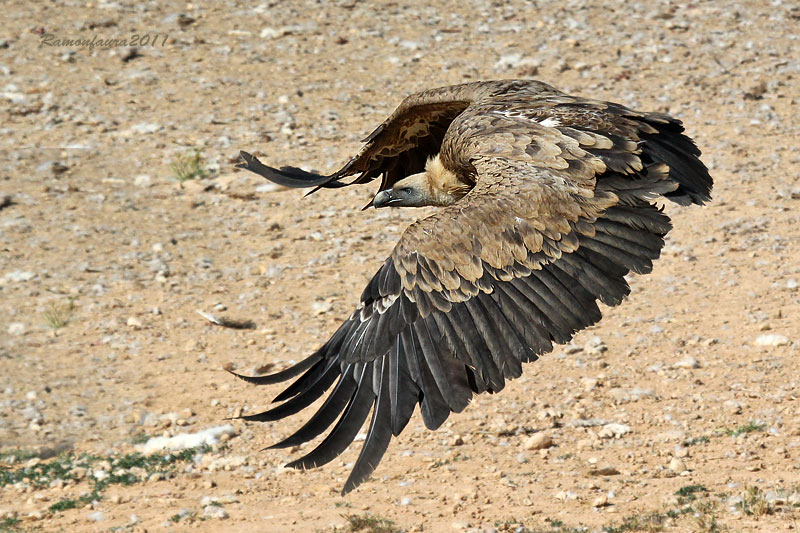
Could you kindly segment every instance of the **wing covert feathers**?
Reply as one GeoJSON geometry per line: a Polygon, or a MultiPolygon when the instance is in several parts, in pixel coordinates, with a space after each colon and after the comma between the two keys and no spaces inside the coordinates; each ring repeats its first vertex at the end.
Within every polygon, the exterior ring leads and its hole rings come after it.
{"type": "Polygon", "coordinates": [[[451,413],[463,411],[474,394],[502,391],[507,381],[521,375],[524,362],[531,362],[602,318],[598,302],[617,306],[630,291],[625,275],[650,272],[672,224],[655,202],[662,197],[684,204],[709,201],[712,182],[693,142],[684,135],[680,122],[665,115],[632,111],[619,105],[571,97],[539,82],[508,81],[471,84],[428,91],[410,97],[366,139],[365,148],[340,171],[327,177],[288,168],[277,171],[245,157],[247,168],[288,186],[340,186],[342,176],[357,174],[356,183],[383,176],[383,188],[417,165],[416,158],[433,148],[448,167],[469,174],[474,186],[460,201],[408,226],[393,252],[363,290],[359,306],[320,349],[294,366],[271,376],[238,377],[259,385],[295,379],[275,400],[280,404],[270,410],[242,417],[249,421],[275,421],[295,414],[325,396],[319,408],[297,431],[273,447],[296,446],[329,432],[313,450],[287,466],[309,468],[324,465],[346,450],[369,418],[365,439],[342,493],[348,493],[369,477],[388,448],[390,440],[404,429],[418,405],[426,428],[437,429],[451,413]]]}

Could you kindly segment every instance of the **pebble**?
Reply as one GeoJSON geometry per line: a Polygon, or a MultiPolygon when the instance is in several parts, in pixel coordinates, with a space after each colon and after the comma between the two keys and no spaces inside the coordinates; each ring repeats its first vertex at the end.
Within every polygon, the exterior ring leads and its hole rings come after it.
{"type": "Polygon", "coordinates": [[[410,505],[412,501],[411,498],[407,497],[405,497],[401,499],[400,504],[401,506],[405,506],[410,505]]]}
{"type": "Polygon", "coordinates": [[[603,466],[596,468],[591,469],[588,473],[592,476],[606,476],[617,475],[621,472],[616,468],[610,465],[603,465],[603,466]]]}
{"type": "Polygon", "coordinates": [[[725,411],[731,414],[739,414],[742,412],[742,408],[741,404],[737,401],[733,400],[727,400],[723,403],[723,407],[725,411]]]}
{"type": "Polygon", "coordinates": [[[611,423],[603,426],[601,430],[598,433],[598,437],[606,439],[615,438],[619,438],[626,434],[630,432],[630,427],[624,424],[611,423]]]}
{"type": "Polygon", "coordinates": [[[597,497],[593,500],[591,505],[596,508],[598,507],[602,507],[608,504],[608,495],[604,494],[597,497]]]}
{"type": "Polygon", "coordinates": [[[561,490],[554,495],[555,499],[565,502],[568,501],[575,500],[578,498],[578,494],[574,492],[570,491],[561,490]]]}
{"type": "Polygon", "coordinates": [[[677,457],[673,457],[668,465],[668,469],[673,472],[679,474],[688,470],[683,460],[677,457]]]}
{"type": "Polygon", "coordinates": [[[765,334],[758,336],[755,340],[755,344],[759,346],[767,346],[774,347],[785,346],[790,344],[789,338],[783,335],[777,334],[765,334]]]}
{"type": "Polygon", "coordinates": [[[673,368],[691,369],[695,369],[700,368],[700,364],[693,356],[688,356],[673,364],[673,368]]]}
{"type": "Polygon", "coordinates": [[[94,512],[87,515],[87,520],[91,522],[99,522],[105,519],[104,514],[104,513],[100,511],[96,511],[98,512],[94,512]]]}
{"type": "Polygon", "coordinates": [[[228,514],[223,507],[216,505],[206,505],[204,508],[203,515],[208,518],[223,519],[228,518],[228,514]]]}
{"type": "Polygon", "coordinates": [[[134,181],[134,185],[143,188],[150,187],[152,180],[150,176],[145,174],[135,176],[134,181]]]}
{"type": "Polygon", "coordinates": [[[21,322],[13,322],[9,324],[7,331],[9,335],[18,336],[25,334],[25,324],[21,322]]]}
{"type": "Polygon", "coordinates": [[[554,443],[551,437],[541,432],[539,432],[527,438],[523,445],[524,449],[529,450],[539,450],[543,449],[550,448],[554,443]]]}
{"type": "Polygon", "coordinates": [[[143,324],[141,320],[135,317],[129,317],[127,320],[127,326],[132,327],[137,329],[142,327],[143,324]]]}

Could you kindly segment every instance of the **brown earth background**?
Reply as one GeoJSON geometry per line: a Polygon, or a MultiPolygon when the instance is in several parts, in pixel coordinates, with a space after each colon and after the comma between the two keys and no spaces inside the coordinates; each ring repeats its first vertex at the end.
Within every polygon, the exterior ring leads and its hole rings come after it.
{"type": "Polygon", "coordinates": [[[357,518],[406,531],[603,531],[776,531],[797,528],[800,482],[800,291],[800,154],[800,9],[794,2],[583,2],[579,1],[495,2],[205,2],[185,4],[101,0],[97,3],[13,2],[2,5],[0,32],[0,474],[16,478],[0,487],[0,531],[345,531],[360,528],[357,518]],[[195,432],[229,423],[224,418],[264,409],[279,389],[243,384],[222,369],[229,363],[242,372],[282,369],[316,348],[352,310],[362,289],[409,223],[427,211],[360,211],[376,184],[314,194],[271,187],[256,176],[232,169],[241,148],[269,163],[327,171],[338,168],[405,95],[427,88],[478,79],[534,77],[576,94],[669,113],[683,120],[715,178],[714,200],[704,208],[666,206],[676,225],[651,276],[631,277],[632,295],[598,324],[532,365],[500,394],[480,396],[436,432],[426,431],[418,414],[391,446],[372,478],[345,498],[338,494],[360,447],[358,442],[329,466],[302,473],[281,466],[309,449],[260,451],[300,426],[304,416],[270,425],[232,422],[235,436],[142,481],[109,484],[97,497],[84,498],[101,478],[149,437],[195,432]],[[123,39],[159,34],[156,47],[43,46],[44,32],[53,39],[123,39]],[[36,484],[36,468],[83,454],[104,458],[59,480],[36,484]],[[179,182],[174,165],[196,151],[206,177],[179,182]],[[194,311],[255,322],[255,329],[236,330],[213,325],[194,311]]]}

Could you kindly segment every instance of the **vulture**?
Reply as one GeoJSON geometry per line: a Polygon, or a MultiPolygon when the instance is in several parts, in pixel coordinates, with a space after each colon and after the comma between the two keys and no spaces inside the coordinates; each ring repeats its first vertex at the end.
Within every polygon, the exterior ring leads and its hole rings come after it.
{"type": "Polygon", "coordinates": [[[619,104],[573,96],[534,80],[498,80],[463,84],[427,90],[406,97],[395,111],[366,138],[360,151],[338,171],[325,176],[294,167],[270,168],[245,151],[238,166],[284,186],[317,190],[363,184],[381,177],[380,188],[367,208],[437,206],[436,212],[411,224],[363,291],[356,309],[321,347],[301,362],[269,376],[236,376],[258,386],[295,379],[274,400],[278,405],[264,412],[242,416],[245,421],[275,421],[297,414],[325,395],[319,407],[298,430],[272,448],[293,447],[312,440],[333,426],[317,446],[286,466],[304,469],[325,465],[346,450],[370,416],[366,437],[342,492],[343,496],[371,476],[393,437],[403,432],[418,404],[425,427],[435,430],[453,413],[464,411],[474,394],[499,392],[531,362],[602,318],[598,302],[615,307],[629,292],[626,274],[650,272],[672,224],[658,201],[662,198],[684,205],[709,202],[712,180],[694,142],[685,135],[681,121],[662,113],[636,111],[619,104]]]}

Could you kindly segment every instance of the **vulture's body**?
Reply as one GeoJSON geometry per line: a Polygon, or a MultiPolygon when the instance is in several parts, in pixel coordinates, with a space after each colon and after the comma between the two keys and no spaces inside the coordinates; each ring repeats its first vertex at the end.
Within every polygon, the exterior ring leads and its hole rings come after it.
{"type": "Polygon", "coordinates": [[[375,207],[437,205],[442,209],[408,227],[393,251],[365,289],[356,310],[318,351],[291,368],[270,376],[240,377],[256,384],[271,384],[300,376],[275,399],[284,402],[267,412],[242,417],[254,421],[278,420],[301,411],[331,389],[320,409],[295,433],[274,447],[288,447],[309,441],[336,424],[316,448],[288,466],[307,468],[323,465],[345,451],[372,410],[367,437],[343,492],[350,491],[370,475],[388,447],[389,440],[403,431],[418,403],[426,427],[437,429],[451,413],[463,411],[474,393],[501,391],[507,380],[520,376],[523,363],[534,360],[602,317],[596,301],[618,305],[630,290],[624,275],[649,272],[671,227],[669,219],[653,202],[662,196],[685,205],[709,201],[712,179],[679,121],[664,114],[633,111],[621,105],[569,96],[541,82],[511,80],[473,83],[435,89],[409,96],[366,140],[360,152],[335,174],[323,176],[288,167],[276,171],[243,152],[243,167],[286,186],[328,188],[347,186],[343,179],[355,175],[351,183],[365,183],[381,176],[381,187],[373,202],[375,207]]]}

